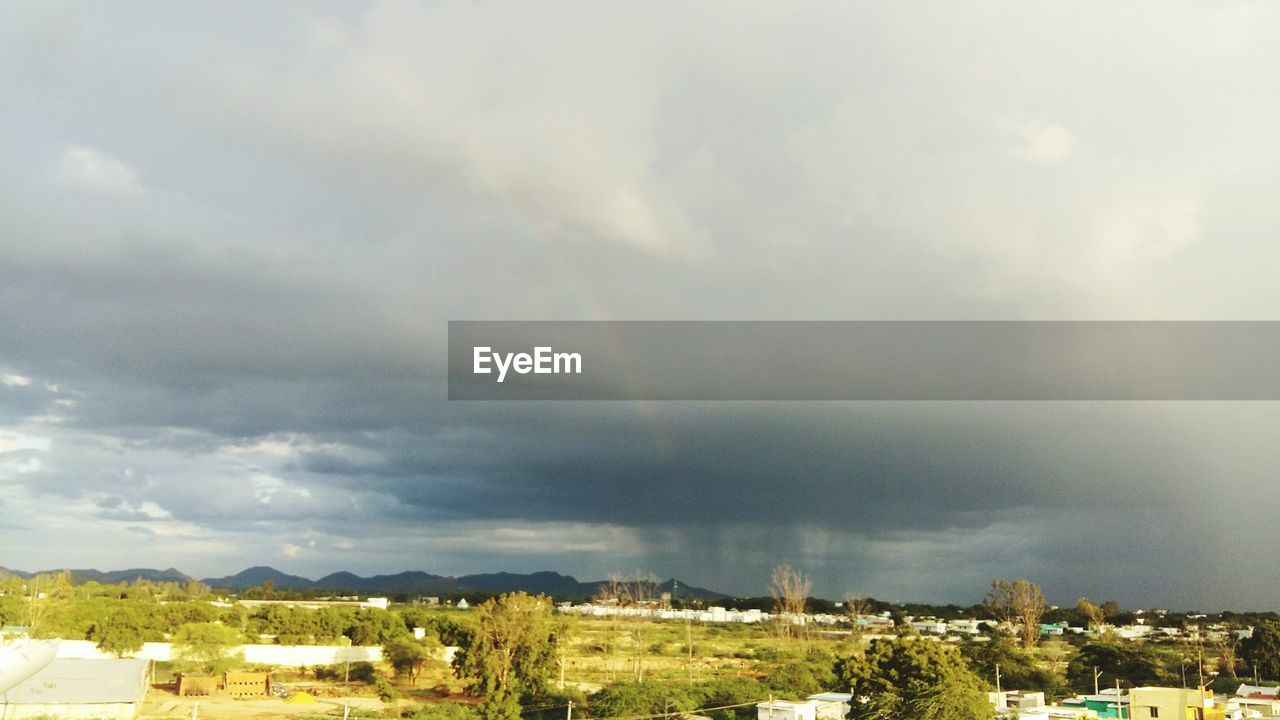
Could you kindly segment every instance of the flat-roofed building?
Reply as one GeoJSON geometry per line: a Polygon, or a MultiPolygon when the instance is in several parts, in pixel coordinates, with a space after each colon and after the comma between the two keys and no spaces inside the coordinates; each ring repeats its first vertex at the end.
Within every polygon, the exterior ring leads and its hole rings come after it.
{"type": "Polygon", "coordinates": [[[75,720],[132,720],[136,718],[147,689],[148,661],[139,659],[94,659],[60,658],[53,661],[27,679],[0,695],[0,716],[6,720],[22,720],[26,718],[67,718],[75,720]]]}

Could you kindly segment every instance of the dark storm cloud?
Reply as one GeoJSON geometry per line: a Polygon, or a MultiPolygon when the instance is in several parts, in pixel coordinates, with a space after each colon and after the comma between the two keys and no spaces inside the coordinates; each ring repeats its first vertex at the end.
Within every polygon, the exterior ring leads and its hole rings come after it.
{"type": "Polygon", "coordinates": [[[0,166],[0,499],[7,517],[0,543],[32,566],[139,565],[138,554],[196,573],[235,572],[248,556],[314,575],[335,570],[563,570],[589,577],[639,567],[736,592],[761,593],[778,560],[810,568],[824,594],[853,590],[903,599],[973,600],[993,575],[1034,576],[1062,603],[1080,594],[1215,606],[1268,601],[1280,574],[1214,562],[1276,541],[1273,437],[1280,420],[1272,406],[1011,404],[458,404],[444,400],[447,319],[1263,318],[1276,303],[1274,227],[1275,99],[1254,91],[1275,73],[1274,8],[1246,3],[1161,7],[1159,33],[1142,33],[1150,11],[1104,3],[1072,6],[822,8],[794,16],[769,7],[565,7],[375,2],[358,7],[173,5],[143,13],[49,2],[0,10],[0,147],[9,161],[0,166]],[[1224,518],[1250,532],[1223,535],[1224,518]]]}

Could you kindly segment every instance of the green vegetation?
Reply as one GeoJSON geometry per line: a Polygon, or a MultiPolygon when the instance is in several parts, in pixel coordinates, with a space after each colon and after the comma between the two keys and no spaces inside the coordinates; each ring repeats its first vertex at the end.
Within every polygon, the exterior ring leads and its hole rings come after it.
{"type": "Polygon", "coordinates": [[[838,662],[835,671],[841,687],[848,687],[856,698],[867,698],[865,703],[854,703],[849,717],[853,720],[888,720],[901,717],[919,718],[923,720],[983,720],[994,716],[994,710],[986,698],[987,686],[971,669],[956,649],[933,641],[911,637],[873,640],[864,656],[844,658],[838,662]]]}
{"type": "Polygon", "coordinates": [[[485,697],[482,714],[486,720],[514,720],[520,717],[520,695],[536,699],[544,693],[556,666],[555,637],[551,631],[552,601],[544,596],[532,596],[525,593],[512,593],[482,603],[475,610],[476,626],[468,644],[461,651],[454,664],[462,674],[475,680],[475,686],[485,697]]]}
{"type": "Polygon", "coordinates": [[[1280,678],[1280,622],[1274,621],[1263,621],[1255,628],[1251,637],[1242,644],[1242,655],[1246,663],[1256,669],[1257,673],[1263,677],[1274,678],[1280,678]]]}
{"type": "Polygon", "coordinates": [[[211,622],[184,624],[173,637],[174,656],[182,665],[201,672],[210,673],[220,673],[231,669],[239,665],[241,660],[233,651],[234,646],[241,644],[242,639],[238,631],[220,624],[211,622]]]}
{"type": "MultiPolygon", "coordinates": [[[[74,582],[65,572],[32,579],[0,578],[0,622],[31,627],[36,636],[92,640],[104,652],[127,656],[149,641],[173,641],[176,659],[161,669],[219,672],[239,664],[233,649],[243,643],[376,645],[383,648],[384,663],[352,662],[282,673],[288,682],[329,682],[344,692],[395,701],[394,716],[450,720],[561,720],[572,702],[575,720],[694,711],[717,720],[752,720],[756,703],[771,697],[795,700],[816,692],[852,690],[868,700],[855,706],[852,720],[904,717],[957,720],[991,717],[984,691],[994,688],[998,669],[1002,689],[1043,690],[1050,698],[1094,690],[1096,668],[1099,687],[1196,683],[1202,656],[1206,675],[1221,689],[1256,671],[1262,681],[1280,676],[1280,619],[1273,614],[1190,615],[1125,611],[1112,601],[1096,604],[1082,598],[1069,608],[1044,608],[1039,588],[1024,580],[995,583],[985,606],[905,606],[858,598],[854,610],[799,595],[806,578],[792,572],[793,582],[775,582],[775,596],[727,604],[833,611],[845,620],[838,626],[707,623],[555,614],[551,598],[516,593],[488,599],[469,611],[429,605],[399,605],[387,610],[335,605],[314,608],[220,600],[199,584],[74,582]],[[907,615],[985,620],[977,637],[945,640],[916,636],[904,621],[907,615]],[[1123,640],[1105,628],[1141,617],[1147,627],[1180,629],[1177,638],[1158,633],[1143,641],[1123,640]],[[1217,621],[1230,628],[1257,627],[1253,638],[1242,643],[1233,639],[1191,640],[1193,632],[1217,621]],[[900,624],[886,636],[874,629],[852,632],[849,620],[888,611],[900,624]],[[1039,621],[1094,627],[1095,634],[1030,638],[1039,621]],[[444,645],[459,649],[451,666],[437,660],[444,645]],[[1012,632],[997,630],[993,616],[1008,619],[1012,632]],[[423,628],[425,638],[415,640],[413,628],[423,628]]],[[[660,599],[635,596],[646,587],[621,584],[616,590],[619,606],[649,607],[660,599]]]]}

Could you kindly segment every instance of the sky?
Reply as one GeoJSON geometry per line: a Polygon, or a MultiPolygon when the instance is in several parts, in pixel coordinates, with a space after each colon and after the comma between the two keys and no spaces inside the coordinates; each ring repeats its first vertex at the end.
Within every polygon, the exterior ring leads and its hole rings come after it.
{"type": "Polygon", "coordinates": [[[205,578],[265,563],[294,574],[559,570],[587,580],[637,569],[734,594],[765,595],[772,566],[785,561],[812,574],[818,596],[852,592],[892,601],[976,602],[994,577],[1030,577],[1059,605],[1081,596],[1180,609],[1277,609],[1280,408],[1274,403],[627,403],[464,403],[445,399],[447,320],[1278,320],[1280,97],[1280,4],[1233,1],[852,3],[442,2],[4,3],[0,22],[0,567],[171,567],[205,578]]]}

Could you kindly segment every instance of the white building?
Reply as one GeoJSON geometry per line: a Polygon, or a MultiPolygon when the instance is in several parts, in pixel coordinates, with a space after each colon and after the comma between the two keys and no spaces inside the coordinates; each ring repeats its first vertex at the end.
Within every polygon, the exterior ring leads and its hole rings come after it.
{"type": "Polygon", "coordinates": [[[815,703],[815,707],[817,720],[843,720],[849,712],[853,694],[836,692],[825,692],[808,696],[807,700],[815,703]]]}
{"type": "Polygon", "coordinates": [[[801,701],[773,700],[757,704],[757,720],[817,720],[817,703],[811,700],[801,701]]]}
{"type": "Polygon", "coordinates": [[[30,677],[0,696],[0,716],[6,720],[21,720],[27,718],[70,718],[76,720],[133,720],[137,716],[148,685],[148,661],[139,659],[82,659],[60,658],[54,660],[30,677]]]}

